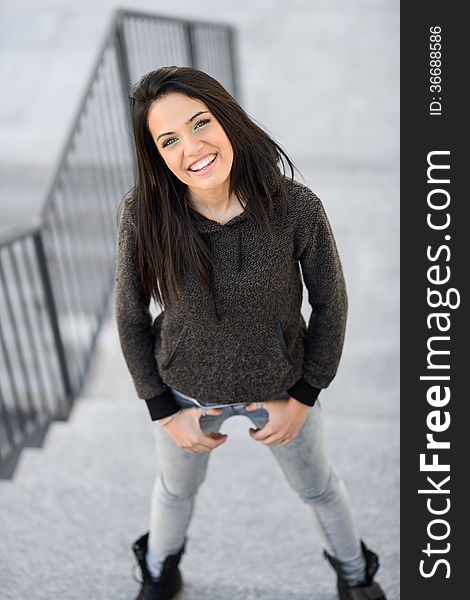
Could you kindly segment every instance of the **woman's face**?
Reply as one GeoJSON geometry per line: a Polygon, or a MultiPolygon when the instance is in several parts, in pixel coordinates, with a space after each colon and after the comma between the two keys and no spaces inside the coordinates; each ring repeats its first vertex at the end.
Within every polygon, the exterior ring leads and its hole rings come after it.
{"type": "Polygon", "coordinates": [[[216,188],[223,189],[228,182],[233,160],[233,149],[224,130],[203,102],[179,93],[173,92],[154,102],[149,111],[148,118],[148,126],[158,150],[169,169],[184,183],[195,191],[216,188]]]}

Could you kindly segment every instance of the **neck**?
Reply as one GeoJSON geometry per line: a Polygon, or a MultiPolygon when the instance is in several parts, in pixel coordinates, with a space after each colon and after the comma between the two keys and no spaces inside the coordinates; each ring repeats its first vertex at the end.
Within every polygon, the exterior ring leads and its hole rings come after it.
{"type": "Polygon", "coordinates": [[[231,209],[238,201],[235,195],[228,196],[228,182],[225,182],[211,189],[204,190],[188,188],[188,200],[191,207],[199,211],[215,215],[224,213],[231,209]]]}

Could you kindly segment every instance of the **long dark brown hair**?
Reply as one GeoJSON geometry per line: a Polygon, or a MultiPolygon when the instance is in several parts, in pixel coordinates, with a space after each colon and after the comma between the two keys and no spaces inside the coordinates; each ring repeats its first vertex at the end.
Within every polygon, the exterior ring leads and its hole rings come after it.
{"type": "Polygon", "coordinates": [[[134,184],[121,203],[118,212],[118,221],[124,202],[132,195],[136,204],[136,251],[139,273],[145,291],[163,308],[169,305],[179,292],[183,267],[198,274],[204,286],[208,289],[211,264],[210,247],[198,232],[188,206],[187,186],[170,171],[159,153],[148,126],[148,114],[153,102],[174,91],[204,102],[224,130],[232,146],[233,160],[229,185],[229,198],[233,192],[243,205],[249,202],[249,212],[260,225],[270,231],[273,214],[272,189],[280,190],[284,217],[287,204],[285,187],[282,182],[285,177],[284,158],[288,163],[293,181],[295,165],[278,144],[250,118],[240,105],[215,78],[196,68],[173,66],[167,66],[146,73],[130,90],[129,99],[136,158],[134,184]],[[283,173],[279,170],[278,162],[282,163],[283,173]]]}

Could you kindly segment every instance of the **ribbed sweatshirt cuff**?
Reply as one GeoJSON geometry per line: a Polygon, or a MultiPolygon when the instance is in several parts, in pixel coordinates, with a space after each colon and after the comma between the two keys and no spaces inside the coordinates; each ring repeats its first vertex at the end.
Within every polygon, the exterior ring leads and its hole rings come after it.
{"type": "Polygon", "coordinates": [[[171,415],[179,411],[180,407],[176,402],[171,390],[169,388],[160,394],[152,398],[145,400],[152,421],[155,421],[171,415]]]}
{"type": "Polygon", "coordinates": [[[312,407],[315,403],[321,390],[322,389],[310,385],[302,376],[292,387],[287,389],[288,393],[293,397],[300,402],[304,404],[312,407]]]}

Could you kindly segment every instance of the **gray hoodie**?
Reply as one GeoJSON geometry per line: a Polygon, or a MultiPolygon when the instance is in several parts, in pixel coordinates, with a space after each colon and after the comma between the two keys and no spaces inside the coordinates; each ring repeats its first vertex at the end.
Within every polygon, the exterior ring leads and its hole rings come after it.
{"type": "Polygon", "coordinates": [[[288,218],[282,225],[280,197],[277,191],[273,198],[275,234],[271,236],[264,232],[250,213],[248,202],[243,212],[222,225],[192,210],[198,231],[208,243],[214,261],[209,294],[202,286],[195,274],[184,271],[182,297],[153,321],[149,310],[150,298],[144,293],[136,267],[135,234],[136,201],[132,196],[126,200],[119,224],[116,269],[115,310],[121,348],[138,396],[145,399],[152,421],[174,414],[179,409],[170,387],[200,401],[226,404],[273,399],[284,390],[301,402],[312,407],[321,389],[328,386],[336,374],[343,348],[347,316],[348,300],[341,263],[331,227],[321,200],[305,185],[284,176],[283,181],[288,193],[288,218]],[[303,290],[301,272],[307,289],[312,312],[307,326],[301,312],[303,290]]]}

